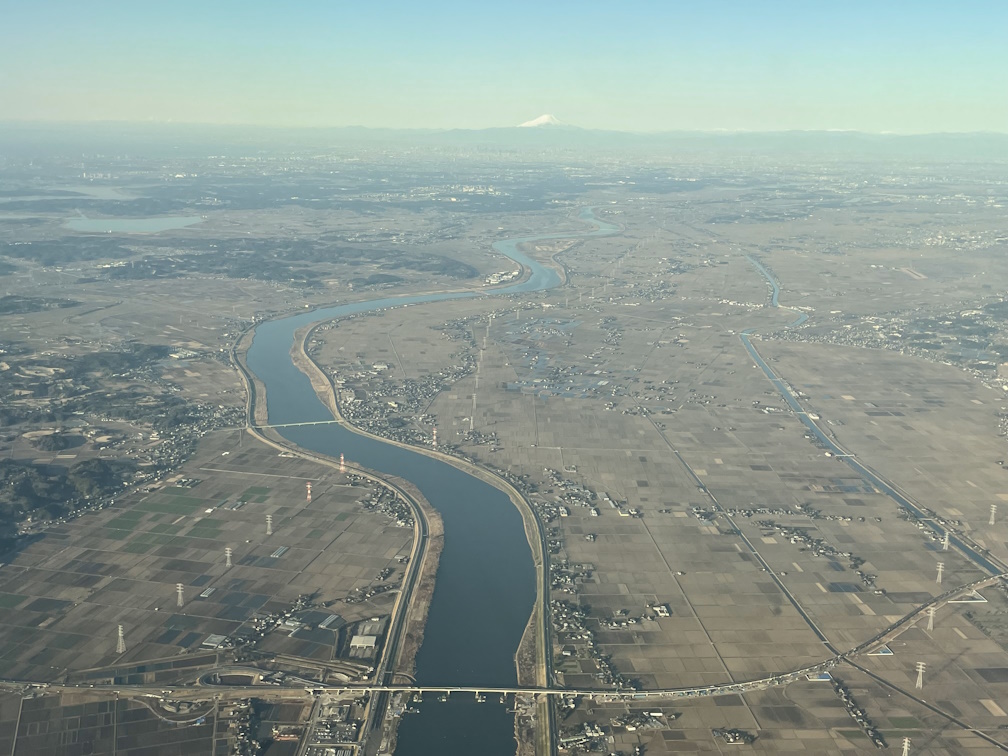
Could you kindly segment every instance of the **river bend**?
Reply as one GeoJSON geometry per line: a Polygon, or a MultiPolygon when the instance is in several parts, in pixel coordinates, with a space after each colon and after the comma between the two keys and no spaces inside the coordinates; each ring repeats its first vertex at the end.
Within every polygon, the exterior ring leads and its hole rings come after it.
{"type": "MultiPolygon", "coordinates": [[[[536,599],[536,574],[520,513],[502,491],[439,459],[360,434],[343,425],[331,424],[277,429],[288,440],[302,448],[336,458],[341,454],[365,468],[411,481],[440,514],[444,525],[444,542],[423,641],[416,659],[416,679],[421,685],[513,686],[517,683],[514,656],[536,599]]],[[[317,396],[307,376],[295,367],[289,356],[296,331],[310,324],[397,306],[533,292],[555,287],[563,281],[556,271],[529,258],[517,249],[521,243],[612,235],[619,227],[596,219],[591,208],[583,208],[579,217],[597,228],[581,233],[556,233],[498,241],[492,248],[522,265],[529,274],[523,282],[487,292],[459,292],[390,297],[329,307],[258,324],[245,360],[248,368],[265,386],[269,425],[331,420],[331,414],[317,396]]],[[[445,703],[425,700],[419,714],[405,717],[399,729],[398,756],[483,754],[509,756],[515,753],[514,718],[496,699],[477,705],[474,700],[457,698],[445,703]]]]}

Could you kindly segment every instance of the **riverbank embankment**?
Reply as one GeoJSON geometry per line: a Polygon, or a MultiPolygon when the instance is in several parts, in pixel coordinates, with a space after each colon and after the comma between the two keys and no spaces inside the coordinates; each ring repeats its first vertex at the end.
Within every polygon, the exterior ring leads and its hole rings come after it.
{"type": "MultiPolygon", "coordinates": [[[[536,571],[537,585],[544,586],[549,564],[545,562],[545,536],[542,525],[527,499],[511,484],[488,470],[468,461],[430,449],[406,444],[370,433],[351,424],[341,412],[334,382],[326,372],[307,352],[307,345],[317,330],[326,320],[298,330],[290,357],[297,368],[307,375],[320,400],[327,407],[338,422],[354,432],[367,437],[437,459],[450,465],[498,489],[506,495],[521,515],[526,539],[531,550],[536,571]]],[[[543,626],[542,618],[547,598],[544,590],[536,590],[536,601],[520,646],[516,653],[517,678],[542,687],[548,685],[546,666],[550,652],[541,631],[543,626]],[[535,632],[529,633],[528,627],[535,628],[535,632]]]]}
{"type": "MultiPolygon", "coordinates": [[[[401,591],[392,610],[390,628],[403,627],[400,642],[388,644],[397,649],[396,658],[387,660],[396,675],[414,676],[415,658],[422,641],[426,617],[433,591],[438,562],[443,545],[443,524],[439,515],[412,483],[392,476],[378,474],[358,466],[349,466],[346,470],[389,489],[406,503],[414,513],[414,537],[410,557],[410,565],[420,563],[410,600],[404,601],[401,591]],[[398,615],[405,611],[404,620],[398,615]]],[[[245,385],[247,396],[246,410],[249,423],[247,430],[252,437],[269,446],[334,469],[339,469],[339,462],[329,457],[302,449],[281,436],[275,429],[256,427],[268,424],[265,387],[248,368],[244,359],[253,337],[254,329],[250,329],[236,341],[232,355],[245,385]]]]}

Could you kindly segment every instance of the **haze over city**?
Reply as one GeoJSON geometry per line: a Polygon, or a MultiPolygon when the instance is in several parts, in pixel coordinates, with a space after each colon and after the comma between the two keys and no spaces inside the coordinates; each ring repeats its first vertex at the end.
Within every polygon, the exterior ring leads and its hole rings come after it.
{"type": "Polygon", "coordinates": [[[0,119],[23,121],[124,121],[297,126],[468,129],[513,126],[546,112],[583,128],[634,131],[705,130],[856,130],[872,132],[1006,131],[1008,107],[1003,78],[1008,62],[1003,36],[1008,23],[1008,4],[997,2],[708,2],[637,2],[619,6],[597,2],[506,3],[424,2],[356,3],[180,2],[168,4],[56,1],[8,4],[0,34],[0,119]]]}

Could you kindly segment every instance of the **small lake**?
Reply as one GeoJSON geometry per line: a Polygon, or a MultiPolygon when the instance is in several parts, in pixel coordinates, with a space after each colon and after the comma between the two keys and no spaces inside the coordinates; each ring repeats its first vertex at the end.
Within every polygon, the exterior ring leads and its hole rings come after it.
{"type": "Polygon", "coordinates": [[[63,224],[65,228],[75,231],[91,233],[154,233],[191,226],[199,223],[205,220],[200,216],[168,216],[145,218],[102,218],[96,219],[83,217],[69,219],[63,224]]]}

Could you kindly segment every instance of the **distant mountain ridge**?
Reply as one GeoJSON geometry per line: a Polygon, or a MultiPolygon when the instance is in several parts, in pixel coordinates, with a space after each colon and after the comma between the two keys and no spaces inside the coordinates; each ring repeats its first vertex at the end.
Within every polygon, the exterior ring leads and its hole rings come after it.
{"type": "Polygon", "coordinates": [[[172,154],[183,148],[199,155],[227,148],[322,149],[355,145],[422,146],[459,149],[486,148],[594,154],[602,150],[672,158],[693,154],[752,155],[818,157],[827,159],[886,158],[910,158],[925,161],[967,160],[1008,163],[1008,134],[993,132],[920,134],[916,135],[879,134],[853,131],[802,131],[726,132],[676,131],[647,133],[579,128],[545,115],[518,126],[477,129],[401,129],[360,127],[308,127],[294,128],[228,125],[131,123],[123,122],[49,123],[0,121],[0,153],[29,154],[34,150],[101,151],[136,151],[172,154]]]}

